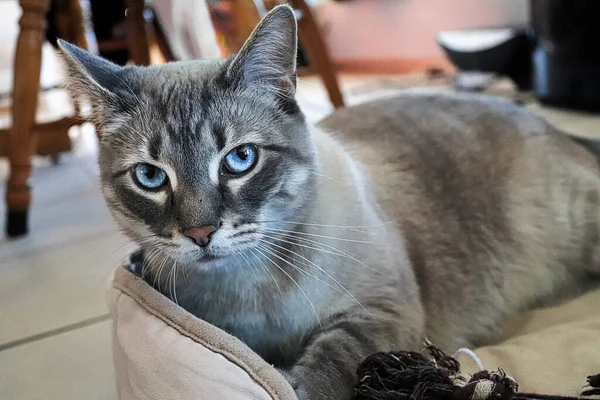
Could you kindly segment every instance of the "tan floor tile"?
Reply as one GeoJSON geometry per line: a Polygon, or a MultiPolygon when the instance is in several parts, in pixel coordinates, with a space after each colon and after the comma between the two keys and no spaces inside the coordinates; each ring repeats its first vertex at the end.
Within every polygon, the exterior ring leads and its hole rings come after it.
{"type": "Polygon", "coordinates": [[[113,268],[122,263],[130,248],[119,248],[126,240],[113,232],[100,232],[96,238],[70,243],[64,243],[51,250],[24,253],[0,263],[0,322],[0,345],[107,313],[106,290],[113,268]]]}
{"type": "MultiPolygon", "coordinates": [[[[0,270],[4,263],[16,257],[25,257],[36,254],[40,249],[51,249],[62,246],[69,246],[74,242],[84,239],[91,239],[108,235],[117,235],[110,215],[99,192],[95,189],[90,190],[74,191],[63,199],[45,203],[35,200],[30,212],[30,230],[29,235],[15,239],[0,238],[0,270]]],[[[4,216],[4,210],[0,210],[0,215],[4,216]]]]}
{"type": "Polygon", "coordinates": [[[584,113],[568,110],[557,109],[541,106],[534,102],[529,108],[546,119],[551,123],[564,130],[571,133],[583,136],[600,138],[600,115],[584,113]]]}
{"type": "Polygon", "coordinates": [[[112,359],[110,323],[105,322],[0,352],[0,398],[7,400],[117,400],[112,359]]]}

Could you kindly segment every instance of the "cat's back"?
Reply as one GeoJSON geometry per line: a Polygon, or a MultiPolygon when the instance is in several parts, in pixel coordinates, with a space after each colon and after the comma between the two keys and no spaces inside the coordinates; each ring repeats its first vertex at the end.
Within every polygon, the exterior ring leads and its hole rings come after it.
{"type": "MultiPolygon", "coordinates": [[[[346,149],[368,172],[384,209],[395,219],[406,218],[407,211],[415,213],[426,212],[428,202],[434,204],[437,209],[449,207],[456,211],[462,206],[476,207],[480,203],[501,204],[510,182],[523,178],[528,174],[523,168],[542,169],[552,158],[550,153],[557,152],[559,158],[581,151],[565,136],[545,121],[524,108],[502,100],[480,95],[449,94],[420,92],[408,92],[398,96],[386,98],[336,111],[322,122],[321,126],[340,137],[346,149]],[[411,201],[417,202],[413,211],[411,201]]],[[[592,156],[585,153],[583,162],[594,163],[592,156]]]]}
{"type": "Polygon", "coordinates": [[[428,234],[420,228],[437,223],[443,226],[443,231],[453,234],[465,224],[455,225],[458,219],[464,222],[474,221],[474,227],[484,224],[499,233],[506,230],[501,216],[507,213],[503,208],[509,187],[517,175],[527,173],[519,165],[536,156],[528,148],[528,142],[559,140],[561,135],[546,122],[521,107],[488,96],[418,92],[408,92],[397,96],[385,98],[336,111],[322,122],[322,126],[340,137],[346,150],[362,165],[370,177],[379,201],[390,218],[405,222],[404,231],[414,224],[421,237],[428,234]]]}
{"type": "MultiPolygon", "coordinates": [[[[408,91],[400,95],[384,98],[335,111],[321,122],[321,126],[340,135],[348,148],[356,153],[353,148],[357,146],[361,148],[370,147],[387,149],[397,154],[399,150],[407,156],[410,151],[418,151],[420,157],[436,157],[441,152],[460,154],[466,151],[476,152],[501,142],[505,143],[529,136],[547,135],[554,130],[547,122],[521,107],[503,100],[481,95],[446,93],[437,93],[426,91],[408,91]]],[[[359,151],[355,156],[362,157],[359,151]]]]}
{"type": "Polygon", "coordinates": [[[423,300],[429,316],[428,335],[441,343],[452,343],[457,337],[477,341],[491,330],[499,320],[490,317],[509,314],[526,304],[536,301],[539,293],[550,293],[567,275],[567,264],[582,263],[578,249],[565,242],[565,237],[576,237],[580,243],[588,243],[583,230],[573,231],[573,227],[585,222],[584,212],[570,207],[582,203],[581,210],[594,206],[587,201],[586,193],[600,193],[600,175],[595,157],[545,121],[522,107],[484,96],[419,93],[408,93],[337,111],[323,121],[322,126],[340,136],[347,150],[367,171],[386,217],[396,222],[405,239],[409,256],[420,283],[423,300]],[[471,315],[468,323],[458,316],[471,315]]]}

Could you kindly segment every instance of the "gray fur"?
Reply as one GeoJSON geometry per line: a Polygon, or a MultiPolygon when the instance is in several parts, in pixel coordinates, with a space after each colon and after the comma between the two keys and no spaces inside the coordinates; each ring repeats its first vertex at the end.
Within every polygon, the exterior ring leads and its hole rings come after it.
{"type": "Polygon", "coordinates": [[[118,67],[62,42],[73,91],[92,100],[96,125],[102,136],[100,148],[101,181],[106,201],[119,227],[145,249],[147,280],[191,313],[237,336],[286,375],[301,399],[349,399],[353,393],[355,368],[364,357],[378,351],[420,348],[425,335],[448,350],[487,342],[507,318],[563,290],[580,289],[590,270],[598,268],[600,172],[594,156],[541,119],[513,105],[483,97],[411,94],[337,111],[318,128],[308,127],[295,101],[296,26],[291,9],[280,6],[267,16],[234,60],[178,63],[146,68],[118,67]],[[222,157],[237,145],[255,143],[259,149],[259,164],[248,174],[235,179],[219,172],[222,157]],[[152,163],[166,170],[171,184],[161,192],[145,192],[133,183],[131,168],[142,162],[152,163]],[[206,249],[198,246],[182,234],[182,230],[206,225],[221,226],[206,249]],[[340,135],[337,140],[327,129],[340,135]]]}

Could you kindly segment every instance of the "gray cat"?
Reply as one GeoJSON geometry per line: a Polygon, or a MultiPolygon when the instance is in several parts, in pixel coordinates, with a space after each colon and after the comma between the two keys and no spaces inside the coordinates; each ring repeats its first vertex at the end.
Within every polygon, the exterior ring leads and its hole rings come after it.
{"type": "Polygon", "coordinates": [[[356,367],[363,358],[377,351],[419,349],[425,337],[449,350],[484,343],[511,316],[559,292],[580,287],[599,266],[600,169],[593,153],[522,108],[489,98],[452,95],[409,94],[335,112],[320,128],[308,126],[294,98],[296,83],[296,22],[291,9],[283,5],[266,16],[238,55],[226,61],[193,61],[150,67],[119,67],[68,44],[61,43],[73,92],[90,100],[100,139],[100,165],[102,188],[107,203],[120,228],[141,245],[145,253],[144,278],[191,313],[237,336],[285,374],[301,399],[345,399],[352,398],[356,367]],[[337,131],[340,139],[326,132],[326,128],[337,131]]]}

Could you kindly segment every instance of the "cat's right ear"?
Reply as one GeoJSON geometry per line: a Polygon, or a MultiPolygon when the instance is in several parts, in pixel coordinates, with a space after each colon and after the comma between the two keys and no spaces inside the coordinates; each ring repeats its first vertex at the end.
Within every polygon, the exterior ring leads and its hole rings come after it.
{"type": "Polygon", "coordinates": [[[66,86],[74,98],[84,97],[92,104],[93,119],[97,122],[102,122],[117,112],[122,112],[128,101],[135,97],[131,90],[132,84],[126,82],[131,80],[131,74],[125,74],[126,69],[69,43],[58,39],[58,43],[66,68],[66,86]]]}
{"type": "Polygon", "coordinates": [[[279,5],[269,12],[258,25],[228,67],[227,74],[230,78],[240,81],[246,85],[256,85],[276,93],[280,96],[290,99],[294,97],[296,86],[297,25],[293,9],[286,5],[279,5]]]}

